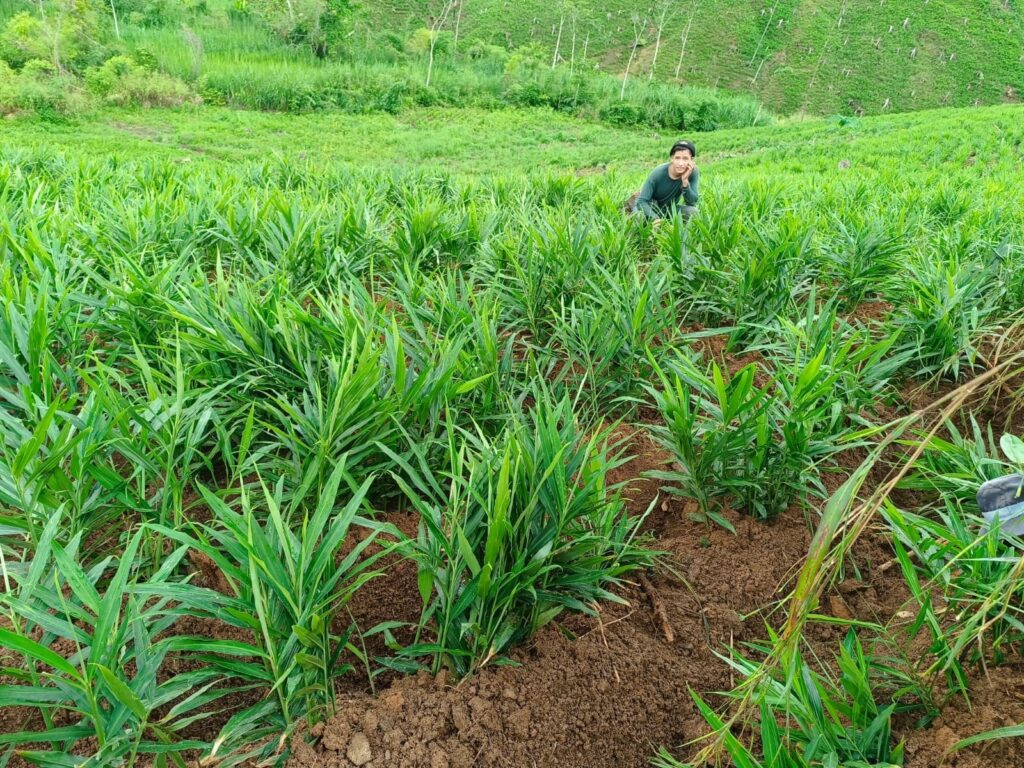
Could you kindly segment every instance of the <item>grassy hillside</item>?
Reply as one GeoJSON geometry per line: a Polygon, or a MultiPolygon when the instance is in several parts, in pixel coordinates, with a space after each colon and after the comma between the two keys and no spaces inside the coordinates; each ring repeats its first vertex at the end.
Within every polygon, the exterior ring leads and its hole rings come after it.
{"type": "MultiPolygon", "coordinates": [[[[492,0],[464,0],[459,37],[507,45],[537,44],[553,56],[561,20],[562,32],[558,56],[567,60],[572,56],[572,31],[575,24],[577,61],[586,43],[587,64],[620,74],[625,71],[633,41],[634,14],[645,29],[630,76],[648,77],[653,63],[658,24],[665,12],[661,45],[654,68],[657,78],[677,80],[688,83],[755,92],[774,112],[788,114],[802,110],[816,114],[896,111],[1016,101],[1024,86],[1024,7],[1009,0],[815,0],[689,0],[679,3],[630,3],[623,0],[563,2],[492,0]]],[[[442,6],[437,0],[365,0],[366,16],[407,29],[419,26],[442,6]]]]}

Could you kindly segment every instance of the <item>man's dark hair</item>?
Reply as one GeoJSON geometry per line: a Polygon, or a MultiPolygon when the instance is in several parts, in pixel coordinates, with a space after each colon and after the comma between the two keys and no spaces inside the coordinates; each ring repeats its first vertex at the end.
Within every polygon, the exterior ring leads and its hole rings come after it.
{"type": "Polygon", "coordinates": [[[688,150],[690,152],[691,156],[695,158],[697,153],[695,145],[690,141],[682,140],[676,142],[672,147],[669,153],[669,157],[673,156],[678,151],[684,149],[688,150]]]}

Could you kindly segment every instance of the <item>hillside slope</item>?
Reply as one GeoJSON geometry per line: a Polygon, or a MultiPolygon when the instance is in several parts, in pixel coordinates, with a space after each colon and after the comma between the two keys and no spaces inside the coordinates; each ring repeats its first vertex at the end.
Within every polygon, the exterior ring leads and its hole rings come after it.
{"type": "MultiPolygon", "coordinates": [[[[626,69],[634,39],[634,20],[642,26],[641,40],[629,76],[648,77],[653,64],[657,78],[678,81],[754,92],[774,111],[784,114],[804,111],[816,114],[903,111],[934,107],[1014,102],[1024,90],[1024,6],[1017,0],[713,0],[633,4],[619,0],[462,0],[461,17],[456,6],[444,28],[453,30],[458,18],[460,40],[478,39],[507,46],[534,44],[553,58],[557,41],[560,59],[581,61],[585,49],[587,65],[622,74],[626,69]],[[661,43],[655,62],[657,29],[664,13],[661,43]]],[[[363,0],[365,18],[408,32],[440,14],[442,0],[363,0]]]]}

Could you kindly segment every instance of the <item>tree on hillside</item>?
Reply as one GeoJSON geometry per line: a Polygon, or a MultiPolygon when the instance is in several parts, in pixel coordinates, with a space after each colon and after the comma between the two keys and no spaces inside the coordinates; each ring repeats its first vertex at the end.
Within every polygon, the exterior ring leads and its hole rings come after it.
{"type": "Polygon", "coordinates": [[[22,12],[12,17],[0,33],[0,58],[16,69],[20,69],[30,61],[41,62],[55,72],[80,74],[86,67],[101,63],[110,54],[104,43],[104,18],[111,12],[99,13],[100,4],[91,0],[53,0],[38,3],[38,13],[22,12]]]}
{"type": "Polygon", "coordinates": [[[462,0],[454,0],[457,11],[455,21],[454,37],[452,47],[453,53],[457,52],[460,28],[463,10],[463,5],[462,0]]]}
{"type": "Polygon", "coordinates": [[[695,1],[691,6],[689,15],[686,26],[683,30],[681,37],[681,46],[679,59],[675,71],[675,79],[678,81],[680,77],[680,73],[693,20],[697,5],[695,1]]]}
{"type": "Polygon", "coordinates": [[[633,43],[623,78],[622,87],[620,93],[620,99],[624,98],[625,91],[631,66],[635,56],[637,49],[641,44],[647,24],[646,16],[642,20],[635,12],[631,18],[633,26],[633,43]]]}
{"type": "Polygon", "coordinates": [[[558,26],[558,31],[556,39],[554,52],[551,65],[552,70],[556,67],[559,59],[559,52],[565,16],[564,3],[558,26]]]}
{"type": "Polygon", "coordinates": [[[428,65],[425,84],[428,88],[431,81],[435,56],[435,52],[440,32],[451,15],[460,0],[446,0],[438,13],[432,15],[432,22],[429,30],[428,51],[428,65]]]}
{"type": "Polygon", "coordinates": [[[569,5],[570,11],[571,35],[570,66],[570,77],[574,73],[576,61],[577,35],[578,10],[575,4],[569,5]]]}
{"type": "Polygon", "coordinates": [[[655,48],[649,73],[649,81],[653,81],[658,55],[660,49],[662,34],[668,15],[670,8],[670,2],[664,2],[661,9],[661,13],[656,27],[657,32],[655,48]]]}

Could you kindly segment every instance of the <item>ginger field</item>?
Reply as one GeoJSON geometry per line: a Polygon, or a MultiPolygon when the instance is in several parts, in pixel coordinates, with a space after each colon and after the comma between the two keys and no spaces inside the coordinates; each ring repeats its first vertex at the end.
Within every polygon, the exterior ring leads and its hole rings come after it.
{"type": "Polygon", "coordinates": [[[621,210],[676,137],[575,121],[546,110],[411,110],[398,115],[272,115],[220,110],[103,110],[80,122],[5,121],[0,166],[0,757],[4,765],[123,766],[684,766],[720,758],[738,766],[980,766],[1024,761],[1022,540],[981,526],[974,495],[983,481],[1022,469],[1024,245],[1024,109],[1005,106],[799,122],[697,135],[702,194],[697,216],[649,228],[621,210]]]}

